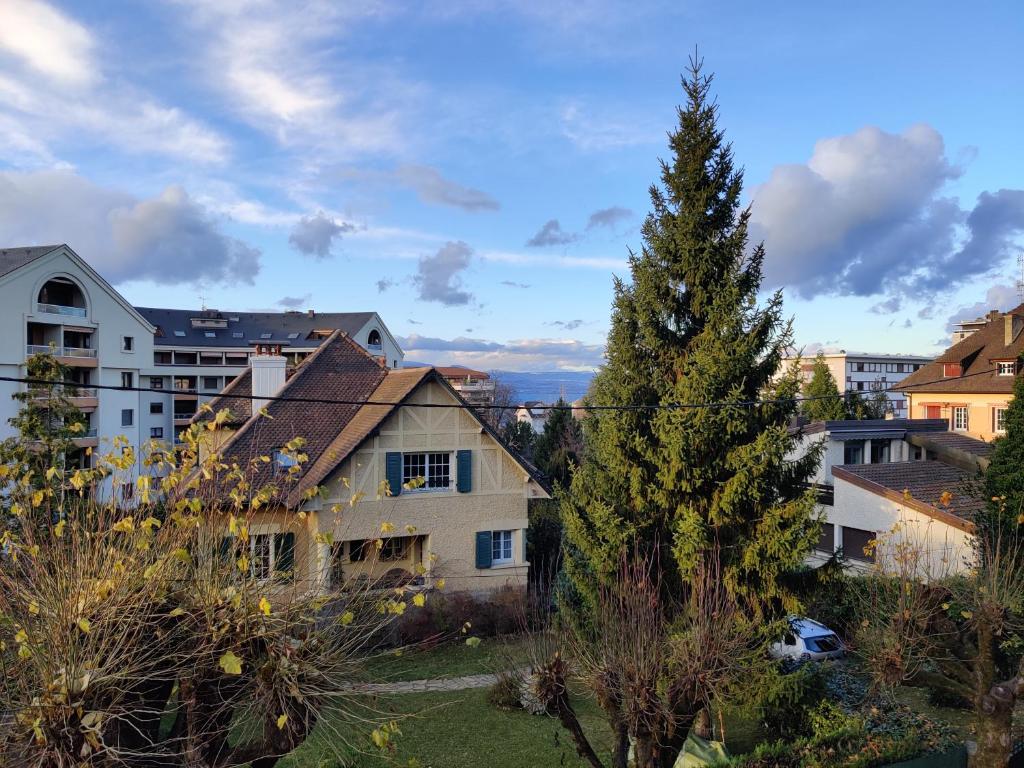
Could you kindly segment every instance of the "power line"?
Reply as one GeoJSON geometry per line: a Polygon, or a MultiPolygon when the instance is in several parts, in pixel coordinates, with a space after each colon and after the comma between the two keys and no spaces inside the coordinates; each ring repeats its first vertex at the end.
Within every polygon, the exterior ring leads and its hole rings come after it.
{"type": "MultiPolygon", "coordinates": [[[[201,391],[197,388],[171,390],[160,388],[94,384],[23,377],[0,376],[0,381],[50,386],[61,385],[76,389],[93,389],[171,395],[180,394],[227,398],[252,401],[283,402],[336,405],[428,408],[444,408],[476,411],[481,410],[514,410],[519,406],[490,404],[472,405],[465,403],[410,403],[398,401],[359,400],[292,396],[263,396],[228,393],[224,394],[219,391],[201,391]]],[[[641,411],[680,410],[706,408],[742,408],[835,399],[837,395],[818,396],[695,403],[671,403],[604,405],[547,405],[531,406],[531,410],[556,411],[641,411]]],[[[994,373],[997,369],[987,369],[951,378],[945,378],[913,384],[909,389],[994,373]]],[[[848,391],[837,396],[845,401],[861,391],[848,391]]]]}

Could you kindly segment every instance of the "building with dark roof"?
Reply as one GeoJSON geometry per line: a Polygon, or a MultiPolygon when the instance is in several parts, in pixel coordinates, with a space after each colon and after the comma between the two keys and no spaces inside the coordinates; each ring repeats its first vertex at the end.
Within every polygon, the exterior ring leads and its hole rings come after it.
{"type": "Polygon", "coordinates": [[[968,331],[959,335],[960,339],[933,361],[903,380],[899,386],[907,398],[911,418],[941,418],[948,422],[951,430],[984,440],[990,440],[1004,433],[1006,408],[1011,397],[1016,376],[1020,374],[1019,358],[1024,349],[1024,304],[1004,313],[993,311],[987,314],[982,325],[975,321],[968,331]]]}
{"type": "Polygon", "coordinates": [[[287,541],[302,582],[313,590],[341,586],[353,579],[428,585],[443,577],[452,588],[485,591],[508,585],[524,586],[529,566],[525,551],[528,499],[548,497],[545,480],[501,439],[433,367],[390,369],[342,332],[336,330],[288,374],[288,362],[274,344],[259,346],[250,367],[209,403],[213,412],[228,409],[226,439],[207,438],[225,465],[244,467],[252,487],[279,485],[277,496],[249,522],[251,559],[260,570],[272,573],[277,542],[287,541]],[[287,448],[299,437],[307,460],[296,465],[287,448]]]}

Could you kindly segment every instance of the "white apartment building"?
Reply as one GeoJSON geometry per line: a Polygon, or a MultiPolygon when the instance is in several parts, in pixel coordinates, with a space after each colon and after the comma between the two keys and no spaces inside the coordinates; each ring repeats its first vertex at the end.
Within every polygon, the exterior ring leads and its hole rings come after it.
{"type": "MultiPolygon", "coordinates": [[[[879,390],[886,392],[892,406],[894,418],[904,418],[908,416],[906,398],[897,390],[900,380],[932,361],[930,357],[906,355],[851,353],[842,350],[837,353],[826,353],[824,357],[835,379],[840,392],[857,392],[866,397],[879,390]]],[[[800,359],[801,372],[805,381],[810,381],[815,356],[809,355],[800,359]]],[[[791,362],[796,358],[790,357],[785,362],[791,362]]]]}
{"type": "Polygon", "coordinates": [[[314,350],[335,330],[341,330],[390,368],[402,368],[404,353],[376,312],[318,313],[313,310],[281,312],[232,312],[209,309],[189,310],[136,307],[137,311],[154,326],[153,354],[143,373],[143,386],[168,391],[166,398],[148,392],[142,432],[146,439],[177,439],[201,404],[213,398],[229,382],[249,367],[249,358],[257,344],[279,346],[292,367],[314,350]]]}
{"type": "MultiPolygon", "coordinates": [[[[84,452],[72,460],[87,463],[84,448],[109,449],[113,438],[123,435],[137,450],[151,439],[172,441],[187,425],[200,404],[218,394],[227,382],[247,369],[256,344],[274,343],[293,364],[313,351],[338,328],[392,368],[401,368],[404,353],[376,312],[344,313],[288,312],[258,313],[135,308],[67,245],[0,249],[0,304],[4,309],[4,333],[0,339],[0,376],[25,377],[25,361],[31,354],[53,350],[77,384],[72,401],[87,415],[87,432],[77,442],[84,452]],[[166,394],[133,391],[129,388],[165,389],[166,394]]],[[[0,381],[0,439],[14,435],[8,421],[20,405],[10,396],[25,389],[25,384],[0,381]]]]}

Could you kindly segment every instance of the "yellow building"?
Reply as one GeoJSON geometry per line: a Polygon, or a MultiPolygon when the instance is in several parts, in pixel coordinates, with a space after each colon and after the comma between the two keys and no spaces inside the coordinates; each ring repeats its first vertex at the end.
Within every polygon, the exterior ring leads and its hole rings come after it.
{"type": "Polygon", "coordinates": [[[932,362],[905,378],[899,386],[907,398],[910,418],[941,418],[948,421],[951,430],[989,441],[1004,433],[1006,409],[1012,395],[1015,378],[1020,372],[1019,358],[1024,349],[1024,304],[1006,313],[992,311],[980,322],[975,322],[967,334],[932,362]]]}
{"type": "Polygon", "coordinates": [[[235,380],[211,406],[230,410],[230,437],[214,446],[226,463],[247,467],[253,488],[272,483],[282,486],[276,502],[250,520],[250,562],[272,576],[284,559],[294,573],[293,582],[302,588],[327,591],[355,581],[387,586],[430,585],[443,577],[449,589],[478,591],[525,585],[529,564],[526,558],[527,500],[549,497],[543,479],[470,409],[445,378],[432,368],[388,369],[338,331],[288,376],[281,350],[267,347],[253,356],[251,368],[235,380]],[[309,459],[297,465],[288,446],[297,436],[305,441],[301,450],[309,459]],[[270,462],[251,462],[257,456],[271,457],[270,462]]]}

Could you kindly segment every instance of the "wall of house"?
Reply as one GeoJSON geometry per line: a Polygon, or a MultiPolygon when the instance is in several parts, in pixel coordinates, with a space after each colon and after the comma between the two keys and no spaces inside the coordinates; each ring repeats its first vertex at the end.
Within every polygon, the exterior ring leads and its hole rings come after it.
{"type": "MultiPolygon", "coordinates": [[[[545,493],[527,474],[481,427],[468,412],[456,409],[418,409],[406,406],[388,418],[368,441],[347,459],[324,485],[329,490],[316,515],[318,531],[330,531],[335,542],[378,538],[384,535],[416,535],[424,537],[422,564],[429,580],[444,577],[447,590],[486,591],[506,585],[524,585],[529,567],[525,559],[525,532],[528,526],[527,500],[545,493]],[[388,452],[420,452],[451,452],[451,488],[444,490],[404,490],[397,497],[379,498],[385,478],[385,457],[388,452]],[[477,532],[513,530],[513,563],[479,570],[475,560],[477,532]],[[472,491],[458,494],[456,450],[472,450],[472,491]],[[391,533],[382,533],[382,526],[394,528],[391,533]]],[[[456,403],[448,390],[432,382],[415,391],[409,403],[456,403]]],[[[323,558],[327,561],[329,547],[321,544],[323,558]]],[[[380,563],[377,570],[387,570],[392,564],[380,563]]]]}
{"type": "Polygon", "coordinates": [[[939,417],[948,420],[953,430],[953,407],[966,406],[968,410],[968,429],[963,431],[965,435],[988,441],[1003,434],[994,431],[994,408],[1005,408],[1013,396],[1008,393],[974,394],[950,393],[933,393],[924,392],[907,394],[911,418],[928,418],[929,406],[939,406],[939,417]]]}
{"type": "Polygon", "coordinates": [[[917,575],[921,578],[938,578],[967,570],[972,556],[972,536],[957,528],[898,502],[869,491],[837,478],[835,482],[835,507],[823,507],[828,522],[834,525],[835,549],[842,547],[842,526],[875,532],[879,535],[875,558],[880,566],[889,573],[895,570],[895,558],[908,550],[915,553],[917,575]]]}

